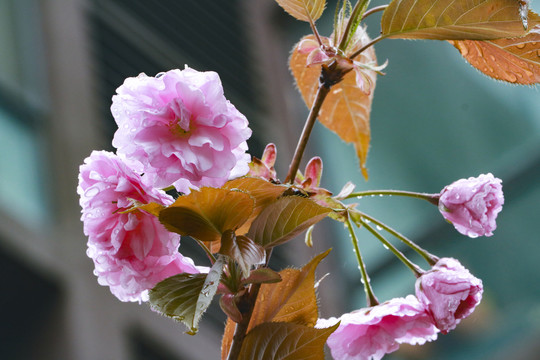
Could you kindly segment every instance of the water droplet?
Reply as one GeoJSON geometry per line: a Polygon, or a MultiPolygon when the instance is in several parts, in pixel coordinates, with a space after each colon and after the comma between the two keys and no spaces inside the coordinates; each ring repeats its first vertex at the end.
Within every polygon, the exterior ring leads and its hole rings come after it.
{"type": "Polygon", "coordinates": [[[159,78],[163,76],[165,73],[166,72],[161,72],[157,74],[156,73],[155,78],[159,78]]]}
{"type": "Polygon", "coordinates": [[[362,284],[365,284],[364,280],[362,277],[360,280],[362,284]]]}
{"type": "Polygon", "coordinates": [[[384,244],[383,243],[383,247],[388,250],[389,250],[388,246],[384,244]]]}
{"type": "Polygon", "coordinates": [[[537,56],[540,57],[540,50],[537,50],[537,56]]]}
{"type": "Polygon", "coordinates": [[[383,229],[381,226],[377,225],[376,224],[376,229],[380,231],[384,230],[383,229]]]}
{"type": "Polygon", "coordinates": [[[99,194],[99,189],[96,187],[91,187],[85,191],[85,196],[88,197],[93,197],[99,194]]]}
{"type": "Polygon", "coordinates": [[[383,194],[379,194],[379,197],[383,197],[384,195],[383,194]]]}
{"type": "Polygon", "coordinates": [[[513,74],[508,74],[508,81],[512,82],[516,82],[517,81],[517,77],[513,74]]]}
{"type": "Polygon", "coordinates": [[[525,46],[525,44],[524,43],[520,43],[515,46],[519,49],[523,49],[525,46]]]}
{"type": "Polygon", "coordinates": [[[368,219],[364,219],[365,223],[369,224],[371,221],[368,219]]]}
{"type": "Polygon", "coordinates": [[[477,234],[471,231],[470,231],[466,234],[471,238],[477,238],[478,236],[477,234]]]}

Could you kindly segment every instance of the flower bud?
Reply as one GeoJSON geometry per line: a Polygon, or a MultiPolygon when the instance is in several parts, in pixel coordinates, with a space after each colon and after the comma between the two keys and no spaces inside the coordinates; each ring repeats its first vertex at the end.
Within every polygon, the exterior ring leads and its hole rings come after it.
{"type": "Polygon", "coordinates": [[[504,202],[504,198],[502,190],[501,180],[490,174],[483,174],[476,178],[461,179],[445,187],[441,192],[439,200],[439,209],[444,218],[453,224],[456,229],[461,233],[470,237],[485,236],[491,236],[496,228],[496,219],[498,214],[502,209],[504,202]]]}
{"type": "Polygon", "coordinates": [[[416,280],[416,296],[426,309],[433,322],[442,333],[446,333],[455,328],[460,321],[470,315],[481,300],[483,290],[482,281],[474,276],[455,259],[451,258],[441,258],[433,267],[431,270],[425,273],[416,280]]]}

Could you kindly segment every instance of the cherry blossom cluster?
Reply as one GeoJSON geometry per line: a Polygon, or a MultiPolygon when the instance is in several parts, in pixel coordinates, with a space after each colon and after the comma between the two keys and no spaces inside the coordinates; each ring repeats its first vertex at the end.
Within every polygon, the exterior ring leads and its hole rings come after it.
{"type": "Polygon", "coordinates": [[[219,76],[214,72],[199,72],[187,67],[183,70],[173,70],[150,77],[144,74],[126,80],[117,90],[111,110],[118,127],[113,142],[118,154],[102,151],[94,151],[80,168],[78,191],[85,233],[88,237],[88,255],[94,262],[99,284],[110,287],[112,293],[123,301],[147,301],[147,291],[165,278],[184,272],[195,273],[199,271],[192,261],[179,253],[180,236],[167,231],[155,216],[140,207],[151,202],[167,206],[174,200],[161,189],[175,187],[178,192],[185,193],[203,186],[222,186],[228,179],[246,174],[250,158],[246,141],[251,135],[247,119],[225,98],[219,76]]]}
{"type": "Polygon", "coordinates": [[[470,315],[481,300],[483,289],[481,280],[475,277],[454,258],[441,258],[431,269],[420,276],[416,282],[416,296],[410,295],[404,298],[395,298],[375,306],[361,309],[343,315],[338,319],[319,319],[317,327],[325,327],[335,323],[341,321],[337,330],[331,334],[327,341],[334,359],[345,360],[379,360],[386,354],[397,350],[400,344],[422,345],[426,342],[436,340],[438,332],[445,333],[455,328],[460,321],[470,315]]]}

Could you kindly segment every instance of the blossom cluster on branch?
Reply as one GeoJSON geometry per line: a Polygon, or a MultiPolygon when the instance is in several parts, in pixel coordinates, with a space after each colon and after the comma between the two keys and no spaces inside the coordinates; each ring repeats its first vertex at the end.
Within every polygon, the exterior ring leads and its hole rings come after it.
{"type": "MultiPolygon", "coordinates": [[[[429,201],[460,234],[470,237],[492,236],[504,201],[502,181],[489,173],[456,181],[434,194],[395,190],[355,191],[355,185],[347,182],[336,196],[321,184],[323,161],[318,155],[309,160],[303,172],[298,169],[316,119],[346,142],[354,144],[362,173],[367,180],[366,158],[370,140],[369,117],[377,76],[386,65],[378,65],[372,45],[386,38],[450,40],[473,66],[502,59],[515,65],[526,58],[540,38],[540,17],[528,10],[528,2],[485,0],[491,4],[481,9],[464,0],[453,13],[433,0],[418,0],[410,7],[399,0],[368,10],[369,0],[359,0],[354,6],[347,0],[338,4],[332,36],[320,36],[315,24],[326,6],[325,0],[276,0],[293,17],[309,23],[313,32],[294,46],[290,61],[291,72],[310,111],[284,182],[274,169],[278,152],[274,144],[267,145],[260,159],[247,153],[251,132],[247,119],[226,99],[218,74],[189,68],[172,70],[152,76],[142,75],[126,79],[113,97],[111,111],[118,127],[112,143],[117,152],[95,151],[81,164],[78,187],[84,232],[88,239],[88,256],[93,260],[98,281],[122,301],[148,302],[152,309],[187,326],[189,335],[197,332],[201,318],[215,297],[219,296],[219,305],[228,318],[222,341],[222,359],[270,359],[323,358],[325,343],[336,360],[377,360],[404,344],[421,345],[451,331],[479,305],[484,285],[455,258],[435,256],[401,233],[362,210],[362,204],[347,201],[368,196],[403,196],[429,201]],[[317,255],[301,269],[273,270],[270,265],[273,250],[306,231],[306,246],[313,246],[313,227],[325,217],[343,223],[348,231],[366,296],[366,307],[328,319],[321,318],[317,299],[315,270],[330,250],[317,255]],[[416,278],[415,293],[380,302],[374,294],[355,228],[366,230],[410,270],[416,278]],[[180,237],[197,243],[207,256],[208,263],[197,264],[179,251],[180,237]],[[371,41],[364,26],[359,26],[364,18],[382,10],[381,35],[371,41]],[[428,270],[413,262],[386,237],[390,236],[417,253],[428,263],[428,270]],[[474,57],[470,48],[483,49],[474,57]]],[[[511,74],[492,63],[495,78],[521,78],[519,83],[540,82],[540,64],[532,63],[526,73],[512,67],[511,74]]]]}

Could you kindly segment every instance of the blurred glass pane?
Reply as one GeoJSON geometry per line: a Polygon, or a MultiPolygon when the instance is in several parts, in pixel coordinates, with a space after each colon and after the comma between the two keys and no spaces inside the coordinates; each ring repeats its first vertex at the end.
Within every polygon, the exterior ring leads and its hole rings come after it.
{"type": "Polygon", "coordinates": [[[25,225],[36,226],[44,223],[46,216],[46,211],[42,189],[43,181],[40,169],[40,148],[37,137],[30,127],[26,126],[0,108],[0,164],[0,206],[7,212],[19,218],[25,225]]]}
{"type": "Polygon", "coordinates": [[[3,51],[0,51],[0,82],[4,84],[12,87],[20,81],[19,70],[17,39],[16,35],[15,26],[14,14],[12,1],[0,1],[0,48],[3,51]]]}

